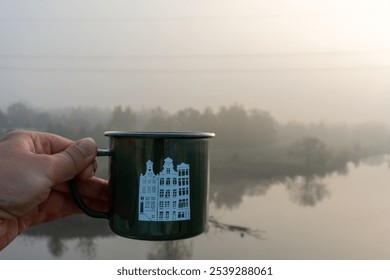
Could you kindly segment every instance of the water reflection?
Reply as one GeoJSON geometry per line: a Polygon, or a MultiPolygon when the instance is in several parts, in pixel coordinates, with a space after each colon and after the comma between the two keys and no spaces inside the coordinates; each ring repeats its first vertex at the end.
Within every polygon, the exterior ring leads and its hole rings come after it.
{"type": "MultiPolygon", "coordinates": [[[[347,163],[335,165],[331,168],[327,167],[322,169],[316,167],[317,171],[310,172],[298,165],[284,165],[273,163],[252,163],[236,158],[236,160],[216,163],[212,164],[212,170],[210,198],[212,204],[218,209],[235,209],[241,205],[245,197],[263,196],[276,185],[282,185],[287,192],[292,202],[300,206],[308,206],[313,207],[331,196],[327,186],[326,177],[333,173],[342,174],[347,174],[347,163]]],[[[47,242],[47,247],[53,258],[61,258],[70,250],[67,246],[68,241],[77,241],[76,250],[85,258],[91,259],[96,258],[97,245],[95,242],[96,238],[111,238],[115,235],[110,231],[105,220],[92,219],[83,215],[77,215],[58,221],[34,227],[23,235],[38,238],[44,238],[47,242]]],[[[193,258],[194,247],[193,240],[185,240],[147,243],[152,244],[146,255],[147,259],[189,259],[193,258]]],[[[264,240],[265,230],[263,229],[246,227],[239,223],[228,223],[210,216],[210,228],[206,234],[212,236],[220,232],[230,232],[242,238],[247,236],[259,240],[264,240]]],[[[371,161],[378,165],[379,159],[371,161]]],[[[381,157],[382,163],[385,158],[381,157]]]]}
{"type": "Polygon", "coordinates": [[[329,190],[327,190],[326,185],[323,180],[323,179],[317,176],[301,176],[294,179],[288,179],[286,185],[288,193],[289,192],[291,200],[297,203],[302,206],[314,206],[325,198],[330,196],[329,190]]]}
{"type": "Polygon", "coordinates": [[[53,237],[49,237],[47,245],[50,252],[54,257],[61,257],[67,249],[67,248],[64,242],[60,238],[56,236],[51,236],[53,237]]]}
{"type": "Polygon", "coordinates": [[[24,235],[40,239],[42,238],[47,240],[47,246],[49,251],[53,257],[60,258],[68,251],[67,242],[73,240],[77,240],[76,250],[77,248],[85,258],[93,259],[96,255],[96,245],[93,240],[98,237],[103,238],[113,236],[112,232],[108,229],[106,221],[92,219],[83,215],[75,215],[53,222],[33,227],[28,230],[24,235]]]}
{"type": "Polygon", "coordinates": [[[249,167],[242,168],[242,165],[234,165],[230,164],[225,166],[221,165],[213,168],[212,174],[217,177],[212,184],[210,199],[216,204],[217,208],[225,207],[231,209],[239,206],[242,200],[245,195],[254,196],[261,195],[265,195],[273,185],[280,184],[285,184],[293,202],[303,206],[313,206],[318,202],[329,196],[330,192],[326,188],[325,177],[335,172],[339,174],[347,175],[347,169],[346,164],[337,169],[326,172],[322,171],[319,174],[315,173],[307,173],[307,170],[300,171],[297,167],[295,171],[291,166],[286,167],[279,165],[272,167],[272,163],[264,167],[260,164],[253,164],[249,167]]]}
{"type": "MultiPolygon", "coordinates": [[[[147,259],[156,260],[162,259],[169,260],[179,260],[192,259],[193,255],[193,240],[177,240],[175,241],[170,241],[158,242],[153,245],[150,252],[147,255],[147,259]]],[[[219,221],[214,217],[211,216],[209,220],[210,226],[206,234],[212,234],[214,230],[225,232],[230,232],[237,233],[243,238],[248,235],[257,239],[264,239],[263,235],[264,231],[260,231],[260,230],[242,226],[223,223],[219,221]]]]}
{"type": "Polygon", "coordinates": [[[192,259],[193,253],[193,242],[185,240],[176,240],[174,241],[170,241],[158,242],[152,247],[151,251],[147,255],[147,259],[154,260],[179,260],[192,259]]]}
{"type": "MultiPolygon", "coordinates": [[[[66,244],[66,238],[61,238],[57,236],[49,236],[47,242],[47,246],[49,250],[53,257],[60,258],[68,251],[68,248],[66,244]]],[[[84,257],[88,259],[92,259],[95,258],[96,254],[96,245],[94,242],[94,237],[78,237],[77,240],[78,240],[78,244],[76,245],[76,249],[80,251],[84,257]]]]}
{"type": "Polygon", "coordinates": [[[254,229],[237,225],[235,225],[223,223],[219,221],[215,218],[211,216],[209,220],[209,222],[212,227],[209,231],[213,229],[212,228],[216,229],[220,231],[226,231],[238,233],[242,238],[246,236],[247,235],[253,237],[257,239],[264,239],[263,235],[264,233],[265,232],[258,229],[254,229]]]}
{"type": "Polygon", "coordinates": [[[273,169],[271,164],[262,166],[262,164],[251,164],[236,160],[233,162],[223,162],[212,165],[211,172],[212,176],[211,181],[210,200],[215,203],[216,207],[219,208],[225,207],[231,209],[238,207],[241,203],[244,195],[265,195],[271,186],[276,183],[285,181],[287,177],[283,175],[273,174],[266,174],[273,169]]]}
{"type": "MultiPolygon", "coordinates": [[[[96,247],[95,238],[109,237],[116,236],[108,228],[106,222],[89,218],[81,215],[66,218],[58,221],[37,226],[28,230],[24,235],[36,238],[43,238],[47,240],[47,247],[51,255],[56,258],[60,258],[68,251],[67,242],[73,240],[77,240],[76,250],[78,250],[84,258],[93,259],[96,255],[96,247]]],[[[150,251],[147,255],[147,259],[191,259],[193,252],[193,244],[191,239],[187,240],[182,240],[154,242],[150,251]]],[[[206,234],[211,233],[213,228],[217,230],[238,233],[242,238],[246,235],[254,237],[258,239],[263,239],[263,232],[258,230],[240,226],[223,223],[210,216],[210,228],[206,234]]]]}

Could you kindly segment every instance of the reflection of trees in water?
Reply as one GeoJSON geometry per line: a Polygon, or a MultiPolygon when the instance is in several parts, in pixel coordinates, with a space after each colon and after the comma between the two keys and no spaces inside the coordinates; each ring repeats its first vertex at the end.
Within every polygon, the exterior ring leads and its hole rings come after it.
{"type": "Polygon", "coordinates": [[[77,247],[78,248],[81,250],[83,256],[85,256],[89,258],[90,259],[94,258],[96,255],[96,245],[94,242],[94,238],[90,237],[86,238],[86,237],[79,239],[77,247]]]}
{"type": "Polygon", "coordinates": [[[82,215],[74,215],[60,220],[32,227],[23,235],[39,238],[46,238],[48,249],[52,256],[58,258],[62,257],[69,249],[66,243],[69,241],[77,241],[76,249],[80,251],[82,256],[86,258],[91,259],[96,256],[96,245],[94,242],[94,238],[101,237],[108,237],[114,235],[107,226],[107,222],[103,220],[95,219],[82,215]]]}
{"type": "Polygon", "coordinates": [[[51,254],[55,257],[61,257],[68,249],[62,239],[57,236],[54,236],[50,237],[47,243],[48,248],[51,254]]]}
{"type": "Polygon", "coordinates": [[[230,209],[238,207],[241,203],[244,195],[265,195],[273,184],[284,180],[284,176],[280,176],[276,174],[271,174],[278,170],[271,164],[267,165],[259,163],[248,163],[237,160],[234,162],[220,162],[211,166],[211,175],[210,200],[215,203],[217,208],[226,207],[230,209]]]}
{"type": "MultiPolygon", "coordinates": [[[[59,258],[63,256],[68,250],[69,249],[66,245],[65,240],[66,242],[66,238],[62,238],[57,236],[50,236],[48,240],[47,244],[49,251],[52,255],[53,256],[59,258]]],[[[80,250],[82,254],[85,258],[92,259],[96,256],[96,245],[94,241],[93,237],[79,237],[81,238],[77,238],[78,242],[76,246],[76,248],[80,250]]]]}
{"type": "Polygon", "coordinates": [[[147,259],[154,260],[172,260],[191,259],[193,254],[193,246],[192,241],[184,240],[176,240],[172,241],[164,241],[158,242],[152,246],[151,252],[147,253],[147,259]]]}
{"type": "Polygon", "coordinates": [[[253,155],[237,155],[221,157],[211,165],[211,183],[210,198],[215,204],[217,208],[226,207],[230,209],[237,207],[241,204],[242,200],[245,195],[253,196],[260,195],[265,195],[270,188],[276,184],[284,184],[290,194],[293,201],[303,206],[314,205],[329,195],[326,184],[321,180],[330,174],[335,173],[346,175],[348,171],[348,163],[353,162],[356,166],[359,162],[359,159],[353,156],[347,151],[334,152],[330,151],[322,141],[317,138],[310,137],[306,137],[292,144],[284,154],[280,149],[274,152],[274,158],[269,154],[263,156],[256,154],[257,150],[252,150],[253,155]]]}
{"type": "MultiPolygon", "coordinates": [[[[243,177],[238,177],[238,175],[234,168],[227,168],[223,171],[219,170],[218,180],[212,181],[210,193],[210,200],[215,203],[216,207],[219,208],[226,207],[230,209],[239,206],[242,200],[245,195],[252,196],[265,195],[270,188],[276,184],[282,184],[286,185],[287,190],[291,195],[292,200],[300,205],[307,206],[309,205],[314,206],[318,201],[322,201],[325,196],[329,195],[329,191],[326,189],[326,185],[322,180],[322,178],[327,175],[319,176],[314,175],[296,176],[276,176],[268,178],[262,176],[262,169],[257,174],[255,169],[251,175],[248,171],[243,177]],[[235,176],[230,175],[234,172],[235,176]]],[[[236,168],[239,170],[240,166],[236,168]]]]}
{"type": "MultiPolygon", "coordinates": [[[[92,259],[96,257],[96,244],[93,240],[97,237],[104,237],[116,236],[107,227],[107,225],[96,225],[97,220],[81,215],[77,215],[53,222],[36,226],[28,230],[24,235],[39,238],[46,238],[48,249],[52,256],[56,258],[61,258],[69,249],[66,242],[77,240],[76,250],[79,250],[84,258],[92,259]]],[[[147,259],[191,259],[193,254],[193,244],[191,239],[187,240],[179,240],[154,242],[150,252],[146,255],[147,259]]],[[[219,231],[237,233],[242,237],[247,235],[259,239],[263,239],[263,231],[240,226],[240,225],[227,224],[219,221],[213,217],[210,217],[210,227],[208,233],[213,228],[219,231]]]]}
{"type": "Polygon", "coordinates": [[[324,198],[329,196],[330,194],[329,190],[326,189],[326,184],[322,180],[322,179],[316,176],[303,176],[292,179],[288,179],[286,186],[289,193],[292,201],[296,202],[300,205],[305,206],[315,206],[318,202],[323,200],[324,198]]]}
{"type": "MultiPolygon", "coordinates": [[[[254,196],[265,195],[271,187],[277,184],[284,184],[290,195],[291,200],[302,206],[314,206],[329,195],[326,185],[322,180],[328,174],[335,172],[342,174],[347,173],[347,161],[343,157],[333,158],[324,155],[324,147],[316,141],[302,142],[301,146],[308,145],[317,155],[316,157],[310,155],[303,149],[294,154],[302,159],[301,164],[295,162],[291,163],[274,161],[268,162],[257,162],[253,159],[234,157],[226,161],[220,160],[211,164],[211,179],[210,200],[219,208],[225,207],[231,209],[239,206],[242,202],[244,196],[254,196]],[[321,166],[320,162],[327,164],[321,166]],[[315,158],[320,159],[317,163],[315,158]],[[310,168],[306,168],[309,163],[310,168]]],[[[96,245],[93,238],[99,237],[112,236],[113,234],[109,229],[105,220],[92,219],[81,215],[66,218],[62,220],[31,228],[26,235],[48,238],[48,249],[53,256],[59,258],[67,252],[66,240],[77,240],[76,248],[86,258],[96,258],[96,245]]],[[[150,259],[192,259],[192,243],[186,239],[180,241],[172,241],[158,242],[153,245],[151,252],[146,256],[150,259]]],[[[257,229],[252,229],[237,225],[228,224],[211,217],[209,234],[214,228],[215,232],[226,231],[237,233],[242,237],[247,236],[262,239],[263,232],[257,229]]]]}
{"type": "Polygon", "coordinates": [[[379,155],[377,156],[373,156],[363,159],[362,162],[367,165],[372,166],[378,166],[382,165],[385,161],[386,159],[388,163],[388,158],[383,155],[379,155]]]}

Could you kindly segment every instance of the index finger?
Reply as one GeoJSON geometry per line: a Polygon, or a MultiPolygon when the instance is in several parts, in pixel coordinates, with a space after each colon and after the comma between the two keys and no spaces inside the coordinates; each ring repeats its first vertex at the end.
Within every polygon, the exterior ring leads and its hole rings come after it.
{"type": "Polygon", "coordinates": [[[51,155],[52,154],[61,152],[71,145],[74,141],[64,137],[54,134],[41,132],[20,130],[16,130],[8,133],[0,139],[1,141],[6,142],[8,141],[10,146],[17,147],[21,149],[30,151],[34,153],[51,155]]]}
{"type": "Polygon", "coordinates": [[[61,152],[74,143],[74,141],[64,137],[55,134],[38,132],[34,134],[33,134],[31,138],[32,139],[37,153],[53,154],[61,152]]]}

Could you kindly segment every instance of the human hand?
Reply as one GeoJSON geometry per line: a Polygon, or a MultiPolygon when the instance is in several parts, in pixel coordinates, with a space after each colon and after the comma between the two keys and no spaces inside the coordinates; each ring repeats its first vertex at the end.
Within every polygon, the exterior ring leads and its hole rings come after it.
{"type": "Polygon", "coordinates": [[[81,211],[74,201],[69,191],[68,181],[77,176],[78,180],[79,192],[83,199],[91,208],[102,211],[106,211],[107,205],[107,181],[93,177],[96,169],[96,159],[97,147],[93,139],[87,138],[75,142],[66,138],[56,135],[47,133],[26,131],[16,131],[5,135],[0,141],[0,250],[5,247],[20,234],[33,225],[55,220],[72,214],[81,213],[81,211]]]}

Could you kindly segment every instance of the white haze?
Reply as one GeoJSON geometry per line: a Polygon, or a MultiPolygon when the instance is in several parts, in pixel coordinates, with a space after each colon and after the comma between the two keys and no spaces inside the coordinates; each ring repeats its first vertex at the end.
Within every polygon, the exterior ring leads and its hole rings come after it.
{"type": "Polygon", "coordinates": [[[352,0],[322,1],[318,0],[278,1],[249,0],[204,0],[190,1],[168,0],[110,1],[86,0],[30,1],[0,0],[0,85],[1,109],[20,101],[39,108],[60,108],[70,106],[96,106],[104,108],[120,105],[139,109],[159,106],[170,111],[191,107],[202,110],[207,107],[217,108],[235,103],[268,111],[278,120],[357,122],[370,121],[390,123],[390,35],[390,7],[387,1],[372,0],[360,1],[352,0]]]}

